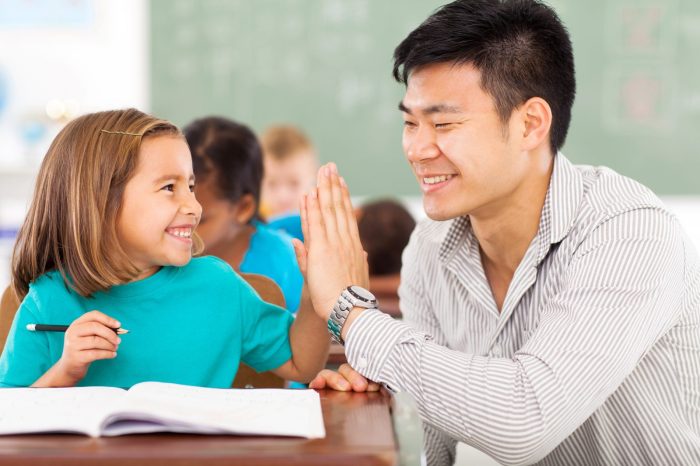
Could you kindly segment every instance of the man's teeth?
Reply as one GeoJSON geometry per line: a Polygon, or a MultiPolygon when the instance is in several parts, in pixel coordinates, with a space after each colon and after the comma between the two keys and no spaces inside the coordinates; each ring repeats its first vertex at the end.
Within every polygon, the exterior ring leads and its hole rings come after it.
{"type": "Polygon", "coordinates": [[[434,184],[446,181],[452,178],[454,176],[452,175],[439,175],[441,176],[428,177],[424,177],[422,181],[426,184],[434,184]]]}
{"type": "Polygon", "coordinates": [[[174,230],[170,230],[170,233],[175,236],[185,238],[190,238],[192,233],[192,229],[172,229],[174,230]]]}

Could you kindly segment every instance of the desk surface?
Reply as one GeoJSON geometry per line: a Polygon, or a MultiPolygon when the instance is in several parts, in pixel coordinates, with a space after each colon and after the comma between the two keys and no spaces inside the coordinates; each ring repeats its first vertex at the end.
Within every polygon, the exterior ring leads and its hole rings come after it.
{"type": "Polygon", "coordinates": [[[79,465],[83,464],[169,466],[198,465],[312,465],[394,465],[399,460],[390,413],[391,397],[384,392],[366,393],[351,393],[322,390],[320,394],[327,438],[313,440],[279,437],[248,437],[171,434],[144,434],[105,438],[92,438],[75,435],[21,435],[0,437],[0,465],[25,465],[79,465]]]}

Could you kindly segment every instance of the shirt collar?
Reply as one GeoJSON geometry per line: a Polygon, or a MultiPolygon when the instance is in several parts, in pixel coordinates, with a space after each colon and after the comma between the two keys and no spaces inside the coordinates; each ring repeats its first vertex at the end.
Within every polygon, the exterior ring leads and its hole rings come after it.
{"type": "MultiPolygon", "coordinates": [[[[560,151],[554,158],[554,165],[543,207],[538,230],[535,240],[538,244],[537,263],[544,259],[550,245],[561,242],[570,231],[574,224],[583,193],[583,176],[560,151]]],[[[472,243],[475,239],[472,234],[470,221],[468,215],[453,220],[441,245],[439,252],[440,259],[445,262],[449,260],[462,242],[472,243]]]]}

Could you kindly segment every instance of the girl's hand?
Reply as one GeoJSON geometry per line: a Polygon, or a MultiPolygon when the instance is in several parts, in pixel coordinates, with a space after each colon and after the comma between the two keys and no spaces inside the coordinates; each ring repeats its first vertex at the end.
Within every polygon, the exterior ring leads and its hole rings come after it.
{"type": "Polygon", "coordinates": [[[98,311],[91,311],[72,322],[65,333],[63,353],[56,366],[60,373],[68,379],[73,381],[73,385],[84,378],[91,363],[96,360],[113,358],[117,355],[116,351],[121,340],[113,330],[119,328],[120,323],[114,319],[98,311]]]}

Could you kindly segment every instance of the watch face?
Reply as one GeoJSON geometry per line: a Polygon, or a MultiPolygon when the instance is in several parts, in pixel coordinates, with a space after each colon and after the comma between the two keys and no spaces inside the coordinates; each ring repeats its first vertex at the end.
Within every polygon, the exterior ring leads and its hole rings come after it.
{"type": "Polygon", "coordinates": [[[352,286],[348,288],[351,292],[361,299],[365,301],[375,301],[376,299],[374,295],[372,293],[365,289],[361,287],[357,286],[352,286]]]}

